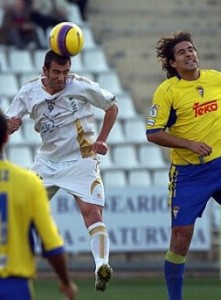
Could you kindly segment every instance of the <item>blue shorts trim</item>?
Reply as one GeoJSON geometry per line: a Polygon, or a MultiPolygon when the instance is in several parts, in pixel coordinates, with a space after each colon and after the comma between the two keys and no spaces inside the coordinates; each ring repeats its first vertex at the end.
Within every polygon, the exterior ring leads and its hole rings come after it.
{"type": "Polygon", "coordinates": [[[175,226],[191,225],[195,223],[197,217],[201,217],[206,206],[211,197],[215,199],[221,205],[221,157],[210,162],[198,165],[193,165],[179,166],[171,165],[170,174],[170,183],[169,187],[170,193],[170,200],[172,223],[172,227],[175,226]]]}
{"type": "Polygon", "coordinates": [[[33,283],[31,279],[22,278],[16,277],[10,277],[6,278],[0,278],[0,299],[3,300],[33,300],[34,296],[33,283]]]}

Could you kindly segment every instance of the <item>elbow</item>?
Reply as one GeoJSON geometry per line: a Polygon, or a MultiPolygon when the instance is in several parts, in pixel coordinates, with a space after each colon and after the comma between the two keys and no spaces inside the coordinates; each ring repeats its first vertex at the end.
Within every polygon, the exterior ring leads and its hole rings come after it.
{"type": "Polygon", "coordinates": [[[152,136],[151,138],[152,135],[147,133],[146,136],[148,142],[152,142],[152,136]]]}
{"type": "Polygon", "coordinates": [[[116,104],[112,104],[114,105],[110,105],[112,106],[110,107],[105,111],[107,115],[108,114],[112,114],[113,117],[114,115],[115,119],[118,115],[118,110],[119,110],[117,105],[116,104]]]}
{"type": "Polygon", "coordinates": [[[156,139],[155,134],[146,134],[147,140],[148,142],[152,143],[156,143],[156,139]]]}
{"type": "Polygon", "coordinates": [[[117,117],[119,109],[117,105],[117,104],[115,104],[114,103],[113,108],[114,111],[117,117]]]}
{"type": "Polygon", "coordinates": [[[111,105],[106,111],[106,112],[113,111],[117,113],[118,113],[118,105],[115,103],[111,105]]]}

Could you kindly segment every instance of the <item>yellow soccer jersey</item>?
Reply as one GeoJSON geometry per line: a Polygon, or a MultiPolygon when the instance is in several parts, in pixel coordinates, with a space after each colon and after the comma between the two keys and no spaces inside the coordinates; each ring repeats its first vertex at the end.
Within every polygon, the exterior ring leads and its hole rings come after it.
{"type": "Polygon", "coordinates": [[[33,251],[33,240],[32,231],[34,227],[39,236],[43,246],[45,255],[54,255],[63,252],[63,241],[59,234],[56,226],[52,218],[49,214],[50,207],[46,192],[40,180],[35,174],[21,168],[12,164],[8,161],[0,160],[0,277],[16,276],[20,277],[31,278],[35,276],[36,269],[35,264],[35,259],[33,251]]]}
{"type": "MultiPolygon", "coordinates": [[[[200,77],[196,80],[188,81],[175,77],[165,80],[157,89],[154,95],[147,123],[147,133],[149,134],[166,128],[171,135],[182,138],[195,141],[202,141],[212,147],[212,154],[204,158],[205,162],[210,161],[221,156],[221,73],[213,70],[200,70],[200,77]]],[[[171,162],[178,165],[195,164],[201,163],[199,156],[189,150],[181,148],[173,148],[171,151],[171,162]]]]}

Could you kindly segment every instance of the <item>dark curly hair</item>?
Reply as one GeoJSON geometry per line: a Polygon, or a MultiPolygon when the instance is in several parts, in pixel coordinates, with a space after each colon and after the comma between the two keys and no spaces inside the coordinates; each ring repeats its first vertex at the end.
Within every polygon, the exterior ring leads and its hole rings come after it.
{"type": "Polygon", "coordinates": [[[193,46],[195,50],[196,50],[195,46],[194,46],[192,38],[190,33],[185,31],[181,31],[173,33],[171,35],[164,37],[163,37],[158,41],[156,49],[157,51],[157,57],[161,63],[162,65],[162,70],[166,71],[167,77],[168,79],[177,75],[177,73],[176,69],[171,66],[170,63],[171,60],[174,60],[174,48],[177,44],[181,42],[186,41],[190,42],[193,46]]]}

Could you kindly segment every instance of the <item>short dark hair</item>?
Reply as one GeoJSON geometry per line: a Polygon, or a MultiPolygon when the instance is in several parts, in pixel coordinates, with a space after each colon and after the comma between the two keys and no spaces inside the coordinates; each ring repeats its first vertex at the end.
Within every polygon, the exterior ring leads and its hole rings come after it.
{"type": "Polygon", "coordinates": [[[47,69],[49,69],[52,61],[54,61],[60,65],[64,65],[68,62],[69,62],[71,66],[71,58],[68,56],[62,56],[57,54],[51,50],[49,50],[46,54],[45,56],[44,65],[47,69]]]}
{"type": "Polygon", "coordinates": [[[164,37],[163,37],[158,41],[156,49],[157,51],[157,57],[161,63],[162,65],[162,70],[166,71],[167,77],[168,78],[170,78],[177,75],[177,72],[175,68],[174,68],[170,65],[170,61],[174,59],[174,48],[177,44],[181,42],[186,41],[190,42],[193,46],[195,50],[197,50],[196,49],[193,43],[192,37],[190,32],[183,31],[179,31],[179,32],[172,33],[171,35],[164,37]]]}
{"type": "Polygon", "coordinates": [[[7,121],[4,115],[1,111],[0,109],[0,149],[2,149],[4,143],[7,135],[7,121]]]}

